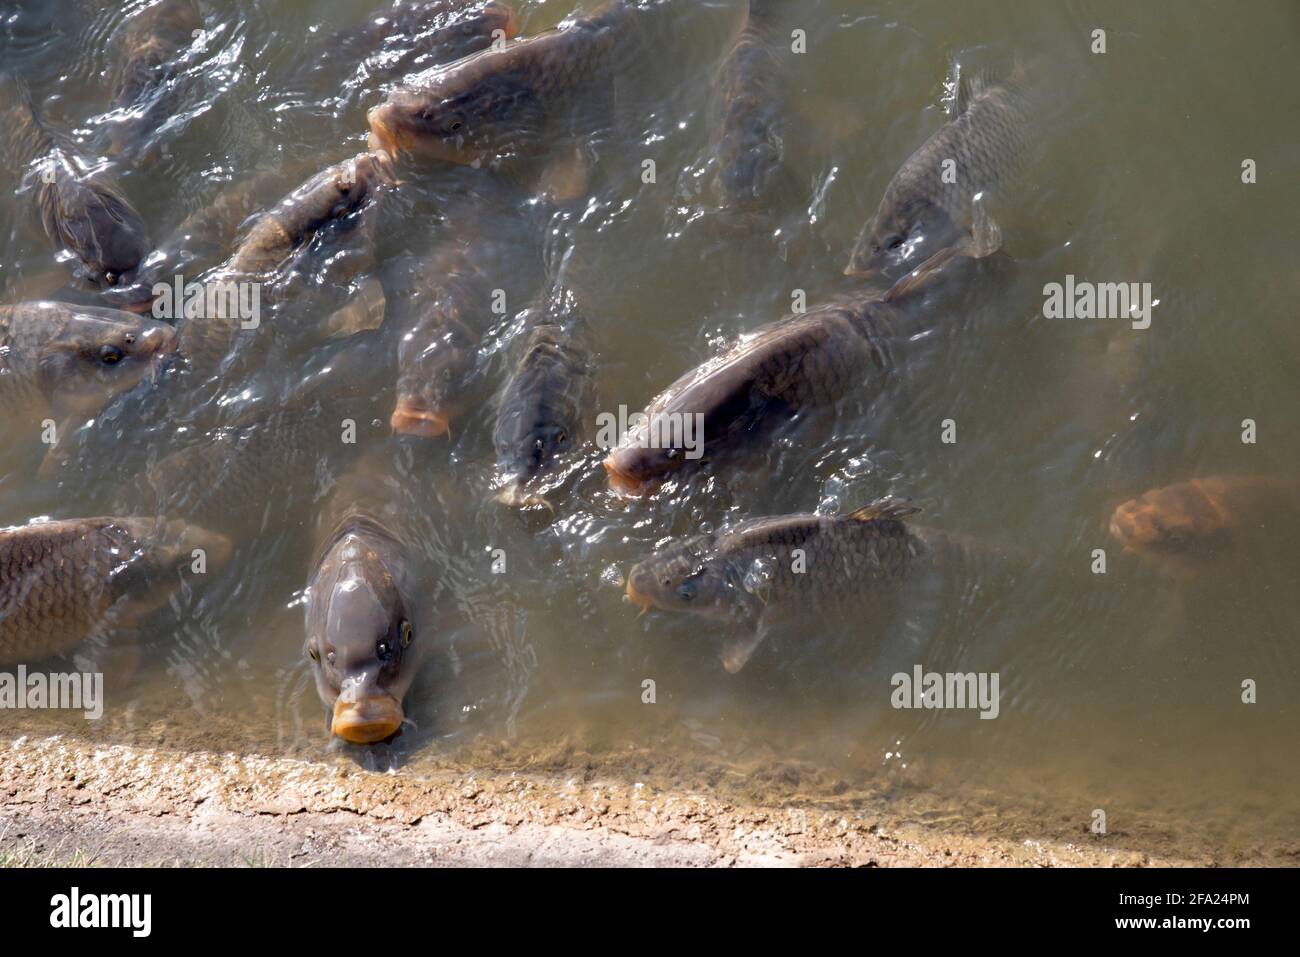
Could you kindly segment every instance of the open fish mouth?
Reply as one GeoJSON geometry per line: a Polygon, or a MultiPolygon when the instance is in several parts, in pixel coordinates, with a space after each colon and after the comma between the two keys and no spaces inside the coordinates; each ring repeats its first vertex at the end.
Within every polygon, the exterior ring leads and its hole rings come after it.
{"type": "Polygon", "coordinates": [[[354,744],[370,744],[382,741],[392,736],[402,727],[405,717],[401,705],[390,695],[382,694],[351,701],[338,700],[334,707],[331,729],[333,735],[354,744]]]}
{"type": "Polygon", "coordinates": [[[371,109],[367,115],[370,132],[368,139],[368,145],[371,150],[377,152],[381,151],[389,155],[398,155],[410,148],[404,138],[399,136],[389,121],[390,108],[385,104],[379,104],[371,109]]]}
{"type": "Polygon", "coordinates": [[[389,421],[393,433],[426,438],[437,438],[450,434],[450,420],[448,416],[435,412],[412,400],[400,399],[389,421]]]}
{"type": "Polygon", "coordinates": [[[543,494],[528,491],[522,481],[512,481],[494,496],[497,502],[508,507],[518,508],[535,507],[542,507],[553,513],[556,512],[553,505],[543,494]]]}

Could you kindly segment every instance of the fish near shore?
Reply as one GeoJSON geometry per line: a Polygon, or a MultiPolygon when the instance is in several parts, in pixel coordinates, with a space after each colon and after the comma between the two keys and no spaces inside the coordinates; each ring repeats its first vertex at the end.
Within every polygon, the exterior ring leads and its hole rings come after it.
{"type": "Polygon", "coordinates": [[[828,407],[851,391],[881,379],[890,366],[887,329],[896,307],[884,300],[869,298],[827,304],[767,325],[717,357],[682,376],[646,408],[643,422],[620,441],[603,463],[612,489],[624,495],[648,495],[662,482],[714,455],[761,440],[769,427],[805,411],[828,407]],[[699,422],[692,448],[683,441],[687,430],[663,427],[699,422]]]}
{"type": "Polygon", "coordinates": [[[833,614],[867,615],[882,622],[892,616],[901,588],[923,568],[946,562],[961,569],[967,559],[958,543],[933,530],[917,529],[905,521],[920,509],[897,500],[882,500],[843,516],[800,514],[749,519],[728,528],[671,543],[631,568],[626,584],[626,600],[642,608],[689,614],[718,625],[725,635],[721,657],[725,669],[732,674],[742,669],[773,627],[795,621],[824,619],[833,614]]]}
{"type": "Polygon", "coordinates": [[[411,547],[397,531],[384,505],[391,497],[390,481],[362,466],[342,478],[318,520],[318,546],[308,583],[305,649],[321,701],[330,712],[330,734],[354,744],[372,744],[393,736],[407,721],[403,702],[428,650],[429,638],[418,633],[413,597],[418,584],[411,547]]]}
{"type": "Polygon", "coordinates": [[[1014,199],[1030,164],[1034,116],[1042,96],[1029,72],[1021,69],[1003,84],[977,80],[959,85],[956,113],[908,158],[891,179],[873,217],[863,226],[844,272],[856,278],[884,277],[910,288],[924,281],[926,276],[956,256],[983,258],[1002,248],[1002,230],[998,219],[1014,199]]]}
{"type": "Polygon", "coordinates": [[[145,616],[163,607],[193,568],[196,548],[203,551],[208,575],[227,563],[232,549],[226,538],[183,522],[143,518],[99,517],[46,522],[0,529],[0,664],[28,663],[80,651],[95,652],[94,644],[106,641],[112,632],[137,628],[145,616]]]}
{"type": "Polygon", "coordinates": [[[4,128],[4,145],[0,158],[11,171],[31,178],[41,225],[57,251],[68,250],[78,263],[73,276],[100,291],[131,282],[152,248],[144,220],[107,174],[97,171],[61,136],[46,126],[38,115],[27,86],[14,76],[0,74],[0,123],[4,128]]]}
{"type": "Polygon", "coordinates": [[[559,285],[545,299],[526,314],[517,358],[499,400],[494,435],[498,474],[504,485],[496,500],[511,506],[548,504],[536,488],[536,484],[554,469],[559,459],[578,445],[581,430],[593,409],[595,397],[589,327],[574,291],[559,285]]]}

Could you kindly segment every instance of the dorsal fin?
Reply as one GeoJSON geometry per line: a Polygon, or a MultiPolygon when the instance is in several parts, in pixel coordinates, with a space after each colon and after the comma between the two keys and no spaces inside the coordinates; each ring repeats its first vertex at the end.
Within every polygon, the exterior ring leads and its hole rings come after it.
{"type": "Polygon", "coordinates": [[[921,507],[914,504],[909,500],[893,497],[885,497],[872,502],[857,509],[849,514],[848,519],[865,522],[879,520],[899,520],[921,512],[921,507]]]}

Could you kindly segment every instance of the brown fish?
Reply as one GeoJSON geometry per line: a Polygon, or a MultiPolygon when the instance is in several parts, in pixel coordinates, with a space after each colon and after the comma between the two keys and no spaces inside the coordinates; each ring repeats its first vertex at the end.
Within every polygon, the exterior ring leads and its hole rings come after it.
{"type": "Polygon", "coordinates": [[[32,302],[0,307],[0,402],[7,416],[23,414],[83,418],[92,417],[117,396],[127,392],[147,376],[154,376],[163,360],[177,349],[177,336],[170,326],[125,311],[55,302],[32,302]]]}
{"type": "Polygon", "coordinates": [[[144,223],[138,212],[103,172],[92,172],[91,167],[64,139],[45,126],[38,116],[27,88],[16,77],[0,75],[0,122],[7,133],[2,157],[9,170],[34,174],[36,203],[44,230],[57,250],[69,250],[79,263],[75,276],[100,290],[132,281],[137,270],[152,248],[144,223]]]}
{"type": "Polygon", "coordinates": [[[232,549],[227,539],[183,522],[138,518],[101,517],[50,522],[0,529],[0,664],[27,663],[80,650],[89,643],[102,642],[112,630],[137,628],[144,616],[162,607],[194,568],[195,549],[203,549],[209,575],[228,560],[232,549]]]}
{"type": "Polygon", "coordinates": [[[405,153],[461,164],[477,164],[510,157],[536,157],[547,152],[558,139],[576,141],[591,134],[590,117],[583,112],[609,93],[619,66],[623,45],[636,34],[636,18],[626,4],[618,2],[591,16],[577,19],[535,36],[492,47],[449,66],[432,69],[393,91],[386,101],[369,112],[371,143],[395,153],[405,153]]]}
{"type": "Polygon", "coordinates": [[[721,65],[714,85],[720,110],[716,149],[719,166],[719,185],[724,207],[743,212],[761,211],[784,171],[786,75],[775,33],[774,4],[751,2],[742,32],[721,65]]]}
{"type": "Polygon", "coordinates": [[[383,506],[391,492],[382,477],[362,468],[345,475],[332,495],[319,523],[320,545],[308,583],[305,650],[311,662],[321,700],[331,711],[331,734],[353,743],[367,744],[385,740],[398,731],[405,721],[404,700],[429,646],[417,630],[412,596],[418,584],[411,547],[391,529],[383,506]]]}
{"type": "Polygon", "coordinates": [[[203,23],[201,13],[195,0],[158,0],[129,18],[122,29],[119,44],[124,53],[113,96],[114,107],[127,115],[113,124],[111,135],[114,153],[123,153],[138,145],[146,131],[160,125],[167,106],[166,87],[175,77],[177,61],[203,23]]]}
{"type": "Polygon", "coordinates": [[[830,613],[866,610],[878,618],[891,611],[901,585],[913,577],[919,567],[931,567],[952,557],[965,564],[958,544],[937,532],[914,528],[902,521],[920,510],[901,501],[883,500],[844,516],[800,514],[744,520],[733,527],[672,543],[632,568],[627,578],[626,599],[640,607],[692,614],[724,626],[728,632],[721,655],[725,669],[734,674],[744,666],[773,625],[796,620],[824,620],[830,613]]]}
{"type": "Polygon", "coordinates": [[[766,426],[803,411],[828,406],[864,383],[879,378],[888,365],[881,328],[893,315],[893,307],[881,300],[865,299],[829,304],[771,323],[718,357],[681,377],[645,409],[646,420],[624,437],[603,463],[612,488],[626,495],[644,494],[696,461],[759,437],[766,426]]]}
{"type": "Polygon", "coordinates": [[[558,285],[544,302],[526,313],[521,345],[498,406],[494,437],[499,474],[505,485],[497,500],[509,505],[547,504],[534,489],[536,481],[554,468],[558,459],[576,446],[595,399],[588,326],[573,291],[558,285]]]}
{"type": "Polygon", "coordinates": [[[913,153],[892,178],[872,219],[863,227],[844,273],[862,278],[879,275],[914,286],[953,256],[986,257],[1001,248],[1001,228],[995,217],[1011,201],[1029,162],[1031,120],[1036,94],[1021,70],[1009,82],[1000,85],[962,84],[956,114],[913,153]]]}
{"type": "Polygon", "coordinates": [[[1146,558],[1178,577],[1191,577],[1243,547],[1252,536],[1283,515],[1300,515],[1300,483],[1288,479],[1249,475],[1224,475],[1205,477],[1154,489],[1117,507],[1110,518],[1109,531],[1127,550],[1146,558]]]}

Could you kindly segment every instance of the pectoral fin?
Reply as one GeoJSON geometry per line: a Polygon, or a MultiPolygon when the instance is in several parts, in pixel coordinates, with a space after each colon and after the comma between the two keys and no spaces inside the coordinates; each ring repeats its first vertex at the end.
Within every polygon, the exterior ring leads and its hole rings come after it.
{"type": "Polygon", "coordinates": [[[734,632],[725,639],[720,657],[723,665],[728,673],[735,674],[743,668],[766,637],[769,626],[761,616],[752,631],[734,632]]]}
{"type": "Polygon", "coordinates": [[[557,149],[542,170],[537,185],[538,194],[548,202],[557,203],[571,202],[587,193],[589,176],[587,157],[581,147],[575,144],[557,149]]]}
{"type": "Polygon", "coordinates": [[[364,280],[357,291],[346,304],[326,319],[323,328],[326,337],[332,339],[343,338],[379,328],[383,321],[386,311],[386,298],[382,284],[372,277],[364,280]]]}

